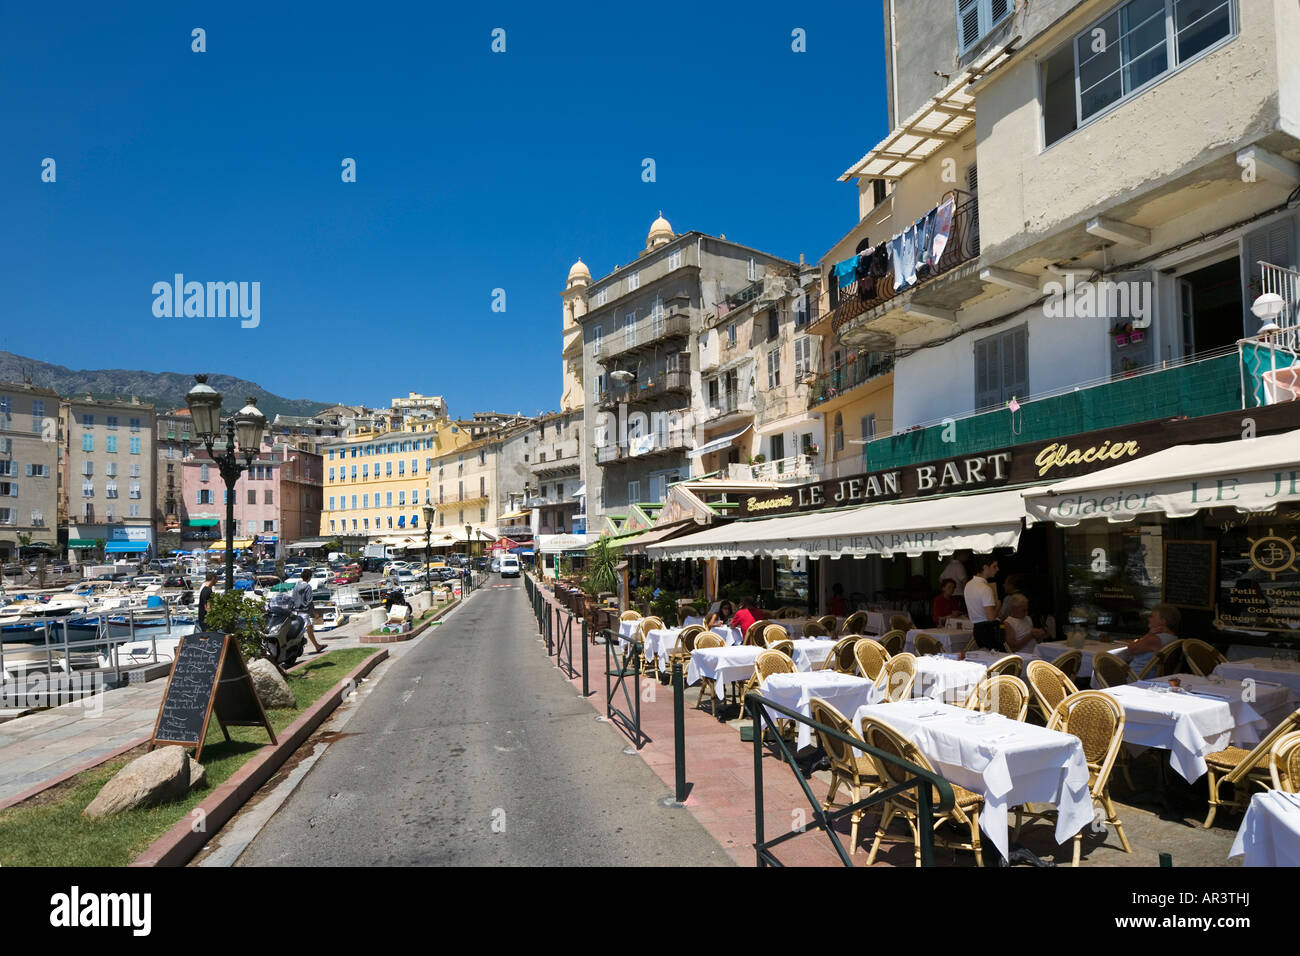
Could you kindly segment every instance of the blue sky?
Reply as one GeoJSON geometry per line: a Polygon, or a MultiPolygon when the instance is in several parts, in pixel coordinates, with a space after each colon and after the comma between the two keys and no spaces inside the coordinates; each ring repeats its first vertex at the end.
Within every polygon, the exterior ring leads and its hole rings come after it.
{"type": "Polygon", "coordinates": [[[285,397],[380,405],[410,390],[446,395],[454,415],[488,408],[530,414],[559,405],[560,294],[569,265],[580,255],[598,277],[634,257],[660,208],[678,232],[698,229],[793,259],[820,257],[856,220],[856,189],[835,179],[887,131],[880,5],[817,9],[788,4],[524,5],[320,4],[9,4],[0,31],[0,230],[1,348],[72,367],[221,372],[244,376],[285,397]],[[152,287],[177,273],[192,281],[260,281],[260,325],[245,330],[235,318],[154,317],[152,287]],[[193,27],[205,28],[207,53],[191,52],[193,27]],[[357,182],[340,181],[344,157],[357,160],[357,182]],[[807,53],[791,52],[793,29],[806,30],[807,53]],[[45,157],[56,160],[56,183],[40,181],[45,157]],[[506,313],[490,311],[495,288],[506,289],[506,313]],[[506,53],[491,52],[492,32],[505,29],[506,53]],[[645,157],[656,160],[656,182],[640,178],[645,157]]]}

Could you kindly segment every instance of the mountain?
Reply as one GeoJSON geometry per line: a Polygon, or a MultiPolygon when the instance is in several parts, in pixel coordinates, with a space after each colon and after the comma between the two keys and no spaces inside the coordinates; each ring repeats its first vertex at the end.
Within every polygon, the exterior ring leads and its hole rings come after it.
{"type": "MultiPolygon", "coordinates": [[[[30,379],[33,385],[51,388],[65,396],[90,394],[97,398],[126,398],[137,395],[141,401],[155,405],[159,412],[185,407],[185,395],[194,385],[193,374],[112,369],[92,370],[75,370],[0,350],[0,381],[23,382],[30,379]]],[[[333,403],[299,399],[288,399],[273,394],[255,383],[228,375],[210,375],[207,383],[222,394],[224,413],[230,414],[241,408],[248,396],[256,396],[257,406],[270,421],[278,414],[308,416],[333,403]]]]}

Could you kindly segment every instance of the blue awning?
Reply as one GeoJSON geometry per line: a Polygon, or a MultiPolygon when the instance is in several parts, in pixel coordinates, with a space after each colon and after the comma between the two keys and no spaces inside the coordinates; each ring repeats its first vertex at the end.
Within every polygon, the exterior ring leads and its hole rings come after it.
{"type": "Polygon", "coordinates": [[[129,541],[111,541],[106,544],[105,549],[105,553],[127,553],[142,552],[147,550],[149,546],[147,542],[129,541]]]}

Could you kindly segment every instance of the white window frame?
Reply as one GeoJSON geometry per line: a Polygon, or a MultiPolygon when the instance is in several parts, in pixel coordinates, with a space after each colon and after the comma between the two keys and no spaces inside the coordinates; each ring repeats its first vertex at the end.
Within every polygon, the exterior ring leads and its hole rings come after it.
{"type": "Polygon", "coordinates": [[[638,290],[640,285],[639,276],[639,271],[631,272],[627,277],[627,286],[628,292],[632,292],[638,290]]]}
{"type": "Polygon", "coordinates": [[[603,326],[598,325],[593,328],[593,333],[591,341],[591,353],[593,357],[598,356],[601,350],[603,338],[603,326]]]}
{"type": "Polygon", "coordinates": [[[767,357],[768,389],[771,390],[780,387],[780,345],[768,350],[767,357]]]}
{"type": "Polygon", "coordinates": [[[1015,6],[1013,0],[1003,0],[1005,5],[1003,15],[995,21],[993,17],[993,0],[956,0],[956,25],[959,57],[964,55],[979,44],[990,32],[1009,17],[1015,6]],[[977,7],[977,36],[968,43],[962,43],[962,23],[964,8],[967,12],[973,6],[977,7]]]}
{"type": "Polygon", "coordinates": [[[604,305],[607,300],[607,287],[604,287],[596,291],[595,296],[595,305],[599,307],[604,305]]]}
{"type": "Polygon", "coordinates": [[[727,327],[728,348],[735,347],[737,343],[737,322],[732,322],[727,327]]]}
{"type": "Polygon", "coordinates": [[[624,348],[631,348],[636,345],[636,313],[633,311],[625,314],[624,319],[624,348]]]}
{"type": "Polygon", "coordinates": [[[682,263],[682,254],[680,249],[676,249],[669,253],[667,261],[667,267],[670,272],[681,267],[682,263]]]}
{"type": "Polygon", "coordinates": [[[794,378],[796,383],[801,381],[812,372],[813,350],[813,336],[804,335],[795,339],[794,346],[795,365],[794,370],[794,378]]]}

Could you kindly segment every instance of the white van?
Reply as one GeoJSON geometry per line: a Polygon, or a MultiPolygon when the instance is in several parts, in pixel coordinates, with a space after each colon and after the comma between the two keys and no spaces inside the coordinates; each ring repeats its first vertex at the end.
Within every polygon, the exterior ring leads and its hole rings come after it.
{"type": "Polygon", "coordinates": [[[501,557],[500,572],[502,577],[520,577],[520,561],[516,555],[508,554],[501,557]]]}

